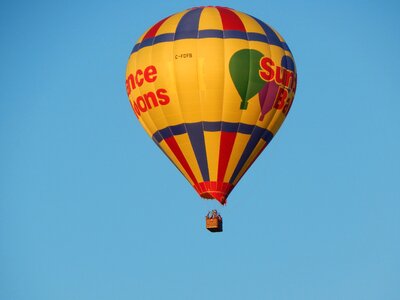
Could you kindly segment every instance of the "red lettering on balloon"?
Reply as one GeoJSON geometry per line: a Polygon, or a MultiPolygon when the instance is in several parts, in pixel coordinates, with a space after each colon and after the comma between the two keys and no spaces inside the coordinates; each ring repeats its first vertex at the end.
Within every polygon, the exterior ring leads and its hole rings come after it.
{"type": "Polygon", "coordinates": [[[140,110],[138,108],[136,103],[134,102],[132,102],[130,101],[131,106],[137,118],[140,116],[140,110]]]}
{"type": "Polygon", "coordinates": [[[284,85],[290,89],[293,89],[294,81],[294,73],[292,72],[290,72],[286,70],[285,79],[284,85]]]}
{"type": "Polygon", "coordinates": [[[141,112],[146,112],[147,110],[147,106],[145,101],[143,97],[141,96],[139,96],[136,100],[136,102],[141,112]]]}
{"type": "Polygon", "coordinates": [[[262,79],[266,81],[270,81],[273,80],[274,76],[274,70],[271,68],[274,67],[274,63],[272,59],[268,57],[263,57],[260,62],[260,67],[261,65],[262,70],[259,71],[259,74],[262,79]]]}
{"type": "Polygon", "coordinates": [[[291,90],[295,89],[296,83],[296,74],[292,71],[285,68],[281,66],[276,66],[271,58],[267,57],[263,57],[260,61],[261,70],[259,71],[259,75],[263,80],[268,82],[273,80],[280,85],[282,85],[286,88],[291,90]]]}
{"type": "Polygon", "coordinates": [[[169,96],[167,94],[167,90],[163,89],[158,89],[156,92],[157,96],[159,100],[159,102],[161,105],[165,105],[169,104],[170,100],[169,96]]]}
{"type": "Polygon", "coordinates": [[[164,106],[170,103],[170,99],[167,93],[167,89],[159,89],[154,93],[155,92],[150,92],[146,93],[141,96],[137,97],[131,104],[133,110],[137,118],[139,118],[141,114],[159,106],[160,105],[164,106]]]}
{"type": "Polygon", "coordinates": [[[282,87],[280,87],[278,91],[274,106],[275,109],[281,109],[283,108],[288,95],[288,91],[282,87]]]}
{"type": "Polygon", "coordinates": [[[259,71],[259,75],[264,81],[269,82],[273,80],[277,83],[279,87],[275,100],[273,107],[278,110],[282,110],[283,115],[287,115],[291,107],[296,89],[297,79],[296,73],[279,65],[275,66],[274,61],[269,57],[261,57],[260,64],[261,70],[259,71]]]}
{"type": "Polygon", "coordinates": [[[157,71],[155,67],[151,65],[146,68],[144,74],[144,79],[148,82],[154,82],[157,78],[157,71]]]}
{"type": "Polygon", "coordinates": [[[126,80],[126,89],[128,96],[130,95],[132,88],[133,87],[135,86],[134,79],[134,78],[133,74],[129,74],[128,78],[126,80]]]}
{"type": "Polygon", "coordinates": [[[157,70],[155,66],[151,65],[152,66],[147,66],[144,70],[144,72],[142,69],[138,69],[133,73],[128,75],[127,79],[126,80],[126,88],[128,96],[131,94],[132,90],[136,89],[136,87],[140,87],[146,82],[150,83],[154,82],[157,78],[157,70]]]}
{"type": "MultiPolygon", "coordinates": [[[[166,105],[170,103],[170,98],[166,89],[160,88],[154,91],[148,91],[143,93],[142,90],[146,88],[141,88],[139,96],[135,96],[137,99],[131,99],[135,97],[130,97],[131,101],[131,105],[134,112],[138,119],[141,115],[141,114],[159,106],[166,105]]],[[[132,74],[127,75],[126,82],[126,90],[129,97],[134,89],[135,90],[137,87],[141,87],[147,83],[151,83],[155,82],[158,76],[156,67],[153,64],[142,69],[136,69],[132,74]]]]}
{"type": "Polygon", "coordinates": [[[287,97],[286,103],[282,110],[283,114],[287,115],[290,110],[291,106],[293,102],[294,96],[293,92],[288,98],[287,97]]]}
{"type": "Polygon", "coordinates": [[[285,71],[287,71],[279,66],[277,66],[276,69],[276,77],[275,79],[276,83],[281,84],[283,84],[285,75],[285,71]]]}
{"type": "Polygon", "coordinates": [[[150,110],[153,107],[157,107],[159,105],[157,99],[156,95],[152,92],[149,92],[143,95],[143,96],[145,100],[146,104],[146,105],[150,110]],[[151,103],[150,101],[149,99],[151,99],[151,103]]]}

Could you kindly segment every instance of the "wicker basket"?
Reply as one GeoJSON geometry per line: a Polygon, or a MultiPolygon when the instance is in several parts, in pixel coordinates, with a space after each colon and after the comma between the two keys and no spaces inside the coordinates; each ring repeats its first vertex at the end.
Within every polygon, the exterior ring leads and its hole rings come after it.
{"type": "Polygon", "coordinates": [[[222,218],[212,218],[206,217],[206,227],[209,231],[214,232],[222,232],[222,218]]]}

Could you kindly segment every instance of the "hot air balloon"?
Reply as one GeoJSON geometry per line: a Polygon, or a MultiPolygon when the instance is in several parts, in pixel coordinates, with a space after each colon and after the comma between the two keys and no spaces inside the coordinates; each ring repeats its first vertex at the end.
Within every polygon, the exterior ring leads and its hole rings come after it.
{"type": "Polygon", "coordinates": [[[288,114],[295,95],[297,78],[293,56],[283,38],[273,29],[261,20],[230,8],[214,6],[192,8],[172,15],[156,23],[141,36],[134,46],[129,58],[126,71],[126,88],[130,103],[135,115],[147,133],[184,176],[202,198],[215,199],[226,205],[227,197],[245,173],[275,135],[288,114]]]}

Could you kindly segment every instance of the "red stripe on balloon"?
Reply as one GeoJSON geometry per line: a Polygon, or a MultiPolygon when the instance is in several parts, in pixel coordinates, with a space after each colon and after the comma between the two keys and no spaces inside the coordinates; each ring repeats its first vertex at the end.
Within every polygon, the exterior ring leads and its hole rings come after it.
{"type": "Polygon", "coordinates": [[[164,140],[167,144],[186,172],[193,182],[197,185],[198,183],[188,163],[174,137],[175,136],[172,136],[165,139],[164,140]]]}
{"type": "Polygon", "coordinates": [[[221,17],[222,22],[223,26],[223,30],[234,30],[246,32],[246,30],[239,16],[229,9],[220,7],[217,7],[218,10],[221,17]]]}
{"type": "Polygon", "coordinates": [[[169,17],[168,17],[164,19],[155,24],[154,26],[150,28],[142,40],[143,41],[149,38],[151,38],[155,37],[158,31],[161,26],[169,17]]]}
{"type": "Polygon", "coordinates": [[[226,132],[222,131],[221,133],[220,144],[219,160],[218,167],[218,182],[223,182],[233,147],[237,132],[226,132]]]}

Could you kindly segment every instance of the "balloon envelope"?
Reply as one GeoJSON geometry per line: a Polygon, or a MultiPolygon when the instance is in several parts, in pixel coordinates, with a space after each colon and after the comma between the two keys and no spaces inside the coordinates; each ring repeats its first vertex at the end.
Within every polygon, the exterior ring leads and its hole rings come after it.
{"type": "Polygon", "coordinates": [[[277,132],[289,111],[294,98],[297,77],[293,56],[283,38],[269,26],[256,18],[229,8],[221,7],[196,7],[170,16],[158,22],[143,34],[133,48],[127,65],[126,76],[126,87],[130,103],[136,116],[148,134],[203,198],[216,199],[223,204],[234,187],[277,132]]]}

